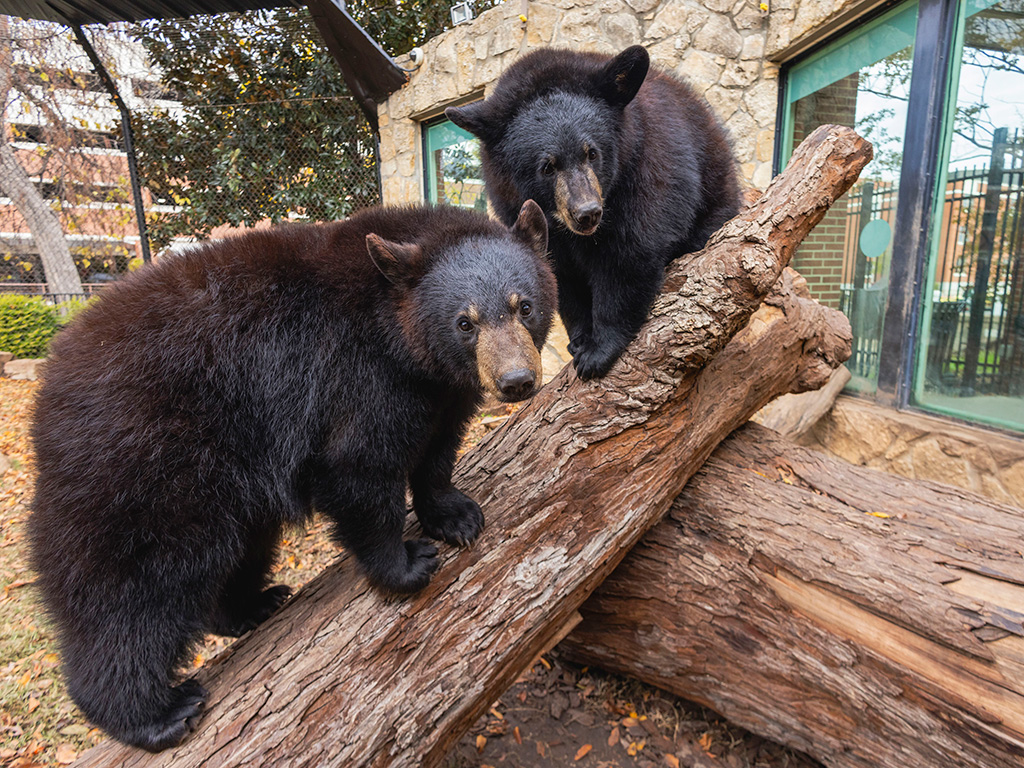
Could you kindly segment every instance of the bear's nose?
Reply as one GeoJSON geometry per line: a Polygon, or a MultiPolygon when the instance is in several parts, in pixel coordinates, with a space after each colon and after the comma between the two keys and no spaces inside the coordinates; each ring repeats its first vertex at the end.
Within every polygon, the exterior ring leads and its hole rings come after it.
{"type": "Polygon", "coordinates": [[[522,400],[532,394],[535,382],[535,372],[525,368],[521,368],[503,374],[496,382],[500,392],[511,400],[522,400]]]}
{"type": "Polygon", "coordinates": [[[583,204],[573,212],[573,216],[580,230],[589,232],[596,229],[601,219],[603,211],[601,204],[595,201],[590,201],[583,204]]]}

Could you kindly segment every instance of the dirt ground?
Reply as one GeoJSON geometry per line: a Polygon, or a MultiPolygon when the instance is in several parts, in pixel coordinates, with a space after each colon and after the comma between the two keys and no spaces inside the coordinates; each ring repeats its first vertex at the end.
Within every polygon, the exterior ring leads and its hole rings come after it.
{"type": "MultiPolygon", "coordinates": [[[[449,755],[445,768],[530,767],[574,765],[608,768],[619,766],[692,766],[696,768],[815,768],[820,764],[726,723],[707,710],[640,683],[571,664],[559,658],[557,649],[541,657],[475,724],[449,755]]],[[[35,768],[70,764],[84,750],[103,739],[103,733],[88,724],[67,696],[59,674],[59,659],[53,636],[39,610],[24,546],[24,528],[33,479],[28,429],[36,384],[0,378],[0,519],[0,767],[35,768]]],[[[301,531],[292,531],[283,542],[274,580],[298,587],[320,572],[337,554],[322,522],[301,531]]],[[[200,666],[230,643],[227,639],[211,636],[195,656],[194,665],[200,666]]],[[[476,440],[505,415],[499,412],[482,418],[471,431],[470,442],[476,440]]]]}

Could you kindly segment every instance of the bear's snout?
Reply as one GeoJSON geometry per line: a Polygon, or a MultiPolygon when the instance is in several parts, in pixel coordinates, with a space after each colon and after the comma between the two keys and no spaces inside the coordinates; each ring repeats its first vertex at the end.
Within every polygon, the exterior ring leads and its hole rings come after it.
{"type": "Polygon", "coordinates": [[[603,209],[600,203],[595,200],[590,200],[571,210],[571,215],[575,225],[573,228],[578,234],[590,234],[594,232],[599,224],[603,213],[603,209]]]}
{"type": "Polygon", "coordinates": [[[555,200],[556,214],[571,231],[581,236],[590,236],[596,231],[603,213],[603,198],[601,186],[592,166],[587,165],[557,173],[555,183],[555,200]]]}
{"type": "Polygon", "coordinates": [[[481,326],[476,347],[478,372],[481,386],[501,401],[510,402],[523,400],[533,395],[541,379],[542,369],[541,357],[527,328],[516,319],[490,325],[485,323],[481,326]]]}
{"type": "Polygon", "coordinates": [[[517,401],[525,399],[533,393],[536,380],[535,372],[527,368],[519,368],[508,372],[499,377],[496,382],[498,390],[510,401],[517,401]]]}

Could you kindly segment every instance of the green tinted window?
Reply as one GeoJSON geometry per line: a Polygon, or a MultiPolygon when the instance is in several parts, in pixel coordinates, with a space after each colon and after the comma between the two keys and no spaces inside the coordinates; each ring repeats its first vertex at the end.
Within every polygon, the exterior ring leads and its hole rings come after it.
{"type": "Polygon", "coordinates": [[[945,124],[946,133],[932,233],[913,396],[915,404],[930,410],[1020,430],[1024,427],[1024,174],[1024,6],[1011,0],[998,3],[974,2],[962,4],[945,124]]]}
{"type": "Polygon", "coordinates": [[[424,124],[424,150],[425,186],[427,201],[436,204],[447,204],[486,210],[486,197],[482,178],[479,139],[446,119],[437,122],[424,124]]]}
{"type": "Polygon", "coordinates": [[[874,143],[875,156],[851,190],[831,208],[826,217],[804,241],[793,260],[793,266],[803,274],[813,295],[821,302],[842,310],[850,319],[854,334],[853,356],[847,364],[853,375],[850,388],[873,392],[877,380],[882,328],[888,294],[893,229],[898,198],[917,11],[917,2],[902,4],[791,68],[786,83],[787,104],[783,128],[784,161],[800,141],[821,124],[832,123],[852,127],[874,143]]]}

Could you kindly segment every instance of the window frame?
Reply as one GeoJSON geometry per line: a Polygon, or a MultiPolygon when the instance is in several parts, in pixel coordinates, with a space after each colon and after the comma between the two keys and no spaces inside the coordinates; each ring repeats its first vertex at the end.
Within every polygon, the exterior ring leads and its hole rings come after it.
{"type": "MultiPolygon", "coordinates": [[[[954,49],[961,0],[919,0],[903,157],[899,183],[900,195],[896,210],[889,278],[889,293],[879,352],[879,370],[875,393],[858,395],[888,407],[937,415],[911,403],[922,313],[921,297],[926,282],[935,207],[944,175],[939,168],[945,133],[946,102],[952,74],[951,60],[954,49]]],[[[880,4],[851,25],[846,26],[781,66],[775,129],[774,172],[780,172],[789,113],[787,87],[791,68],[906,1],[892,0],[880,4]]],[[[964,419],[942,416],[966,423],[975,424],[964,419]]],[[[1017,432],[991,427],[1018,436],[1017,432]]]]}
{"type": "Polygon", "coordinates": [[[422,159],[423,202],[428,205],[442,205],[439,199],[431,200],[430,195],[433,188],[431,156],[430,158],[429,134],[431,128],[450,122],[458,131],[466,133],[470,137],[478,141],[478,138],[458,127],[442,113],[419,121],[420,131],[420,155],[422,159]]]}

